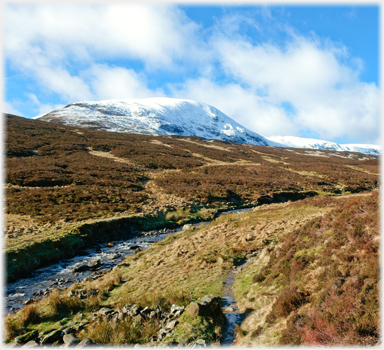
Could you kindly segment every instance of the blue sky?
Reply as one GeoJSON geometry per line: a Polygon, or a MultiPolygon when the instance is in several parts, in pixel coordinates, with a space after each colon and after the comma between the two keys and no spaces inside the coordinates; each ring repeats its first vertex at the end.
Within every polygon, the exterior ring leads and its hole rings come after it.
{"type": "Polygon", "coordinates": [[[212,105],[248,128],[264,136],[287,135],[318,138],[341,143],[379,143],[380,105],[379,62],[379,6],[301,6],[264,6],[260,5],[230,6],[120,3],[108,4],[25,4],[9,3],[4,10],[4,111],[30,118],[77,101],[90,100],[140,98],[162,96],[192,99],[212,105]]]}

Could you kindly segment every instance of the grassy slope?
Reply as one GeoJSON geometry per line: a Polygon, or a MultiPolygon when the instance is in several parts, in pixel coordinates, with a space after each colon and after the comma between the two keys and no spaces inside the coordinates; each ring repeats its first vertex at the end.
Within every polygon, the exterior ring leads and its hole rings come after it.
{"type": "Polygon", "coordinates": [[[378,269],[379,260],[378,193],[375,192],[368,196],[359,195],[348,200],[344,199],[335,200],[338,206],[325,215],[312,220],[288,233],[270,252],[265,251],[240,274],[235,282],[235,294],[242,309],[253,310],[242,324],[242,336],[238,337],[237,345],[248,346],[287,344],[322,345],[365,345],[378,343],[380,330],[379,321],[378,269]]]}
{"type": "Polygon", "coordinates": [[[155,221],[158,227],[204,218],[207,214],[233,207],[250,206],[272,200],[280,201],[295,197],[299,192],[330,195],[371,190],[378,186],[378,158],[371,156],[363,157],[359,154],[346,154],[341,152],[297,150],[225,143],[217,141],[207,142],[197,138],[165,137],[111,133],[70,127],[7,115],[6,201],[6,248],[8,255],[9,276],[15,278],[21,273],[80,249],[95,239],[106,240],[115,238],[127,230],[127,226],[140,230],[152,227],[148,222],[155,221]],[[95,226],[100,226],[100,222],[106,222],[104,231],[99,229],[95,237],[95,226]]]}
{"type": "MultiPolygon", "coordinates": [[[[174,235],[142,252],[126,258],[123,264],[110,273],[95,281],[74,285],[71,289],[99,289],[98,296],[84,301],[81,307],[77,304],[61,309],[66,311],[55,311],[51,305],[61,298],[57,296],[45,299],[35,305],[35,311],[38,315],[37,322],[24,322],[29,306],[15,315],[8,316],[9,336],[17,334],[17,330],[25,326],[41,330],[58,326],[61,318],[78,319],[80,311],[84,318],[102,305],[122,306],[128,303],[140,303],[143,307],[147,305],[151,307],[161,304],[168,307],[173,303],[185,303],[211,293],[221,296],[223,283],[229,270],[244,258],[246,254],[252,251],[264,251],[272,246],[298,227],[302,227],[314,218],[323,216],[339,203],[335,198],[320,197],[308,199],[294,203],[264,205],[243,214],[233,214],[222,216],[206,226],[186,230],[174,235]]],[[[186,318],[182,329],[189,330],[193,329],[197,336],[202,336],[202,325],[207,320],[201,320],[201,324],[195,324],[186,318]]],[[[116,343],[136,340],[132,338],[119,339],[112,331],[110,340],[116,343]]],[[[88,331],[83,331],[79,336],[95,336],[98,330],[91,327],[88,331]]],[[[69,303],[62,292],[63,303],[69,303]]],[[[148,335],[142,338],[140,342],[148,341],[148,335]]],[[[178,336],[186,336],[182,331],[178,336]]]]}

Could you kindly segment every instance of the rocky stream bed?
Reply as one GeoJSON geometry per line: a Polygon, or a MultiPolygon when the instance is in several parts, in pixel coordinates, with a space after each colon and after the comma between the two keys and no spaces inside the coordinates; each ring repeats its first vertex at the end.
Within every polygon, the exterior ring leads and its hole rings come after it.
{"type": "MultiPolygon", "coordinates": [[[[24,306],[47,295],[57,288],[61,289],[69,287],[73,283],[85,280],[93,280],[112,270],[114,266],[121,264],[125,256],[147,248],[154,243],[162,240],[170,235],[190,227],[192,225],[186,225],[176,229],[165,229],[142,232],[138,237],[123,241],[108,242],[86,250],[83,255],[75,257],[47,267],[36,270],[31,277],[21,279],[7,285],[4,298],[5,313],[12,313],[24,306]]],[[[178,324],[177,319],[186,309],[175,305],[169,316],[161,313],[157,310],[142,309],[138,307],[136,311],[127,311],[129,307],[135,307],[131,305],[124,310],[101,310],[89,321],[94,321],[101,317],[113,318],[116,322],[126,314],[136,318],[136,322],[140,322],[139,318],[158,317],[162,315],[164,326],[159,332],[157,339],[153,339],[154,343],[172,334],[172,330],[178,324]]],[[[235,338],[235,325],[240,325],[244,315],[239,313],[236,306],[232,288],[236,273],[243,268],[239,266],[229,273],[224,289],[226,293],[220,304],[220,311],[225,319],[221,345],[226,346],[231,345],[235,338]]],[[[63,329],[55,330],[48,334],[39,334],[35,332],[14,341],[19,344],[42,345],[46,343],[58,342],[64,344],[83,346],[91,345],[92,341],[86,340],[81,342],[72,335],[72,327],[62,327],[63,329]]],[[[220,213],[223,215],[252,210],[247,208],[220,213]]],[[[74,325],[74,330],[88,325],[81,323],[74,325]]],[[[200,343],[188,344],[194,346],[207,346],[202,340],[200,343]]],[[[193,225],[197,226],[207,224],[210,222],[201,222],[193,225]]],[[[218,300],[215,299],[215,306],[218,300]]],[[[203,304],[208,302],[203,300],[203,304]]],[[[206,296],[207,300],[211,298],[206,296]]]]}

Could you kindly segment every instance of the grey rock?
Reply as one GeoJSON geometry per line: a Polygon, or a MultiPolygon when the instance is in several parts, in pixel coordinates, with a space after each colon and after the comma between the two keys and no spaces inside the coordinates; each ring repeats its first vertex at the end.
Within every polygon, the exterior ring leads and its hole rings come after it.
{"type": "Polygon", "coordinates": [[[84,264],[83,265],[79,265],[75,266],[72,270],[73,273],[77,273],[87,271],[90,269],[88,265],[84,264]]]}
{"type": "Polygon", "coordinates": [[[97,343],[94,343],[91,339],[87,338],[85,338],[75,347],[78,348],[86,346],[94,345],[97,343]]]}
{"type": "Polygon", "coordinates": [[[101,266],[101,261],[100,259],[96,259],[94,260],[93,260],[88,263],[88,267],[91,269],[95,269],[101,266]]]}
{"type": "Polygon", "coordinates": [[[174,329],[179,322],[178,320],[176,320],[168,322],[165,326],[165,329],[170,330],[174,329]]]}
{"type": "Polygon", "coordinates": [[[64,343],[68,346],[72,346],[76,345],[80,343],[80,340],[76,337],[71,334],[65,334],[63,337],[63,339],[64,343]]]}
{"type": "Polygon", "coordinates": [[[109,308],[105,307],[104,307],[102,308],[97,312],[101,315],[104,316],[105,316],[113,312],[113,310],[109,308]]]}
{"type": "Polygon", "coordinates": [[[129,310],[128,314],[131,316],[135,316],[139,314],[143,309],[140,305],[134,304],[129,310]]]}
{"type": "Polygon", "coordinates": [[[75,332],[75,329],[71,327],[66,327],[68,328],[63,329],[63,333],[66,334],[71,334],[75,332]]]}
{"type": "Polygon", "coordinates": [[[61,330],[54,330],[46,336],[44,337],[41,343],[44,344],[52,344],[56,342],[57,341],[61,342],[64,334],[61,330]]]}
{"type": "Polygon", "coordinates": [[[34,340],[30,340],[30,341],[23,345],[22,348],[27,348],[40,346],[41,345],[34,340]]]}
{"type": "Polygon", "coordinates": [[[17,344],[25,344],[31,340],[33,340],[37,338],[38,336],[38,331],[34,330],[36,331],[31,331],[22,335],[19,336],[14,339],[14,342],[17,344]]]}

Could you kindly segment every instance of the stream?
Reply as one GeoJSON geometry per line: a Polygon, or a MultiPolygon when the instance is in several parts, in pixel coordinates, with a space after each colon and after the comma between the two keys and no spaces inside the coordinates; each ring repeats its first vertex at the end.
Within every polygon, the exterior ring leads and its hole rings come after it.
{"type": "MultiPolygon", "coordinates": [[[[230,346],[234,342],[236,335],[236,326],[240,326],[242,322],[245,318],[245,313],[239,313],[234,295],[233,288],[234,281],[237,274],[239,270],[235,268],[228,275],[225,284],[223,302],[222,300],[223,311],[227,321],[223,329],[223,331],[220,346],[230,346]]],[[[245,264],[245,261],[241,264],[245,264]]]]}
{"type": "MultiPolygon", "coordinates": [[[[163,229],[144,232],[139,236],[131,239],[115,241],[108,243],[103,243],[89,249],[84,250],[83,254],[72,258],[63,260],[58,263],[45,267],[39,269],[33,272],[30,277],[18,280],[5,286],[4,299],[4,314],[13,313],[32,301],[40,299],[47,295],[53,290],[57,288],[61,289],[67,288],[74,283],[90,279],[95,279],[109,271],[115,266],[121,263],[126,256],[134,254],[138,250],[143,250],[171,235],[182,231],[181,227],[174,229],[163,229]],[[95,260],[100,260],[100,265],[96,269],[80,272],[72,271],[77,267],[86,265],[95,260]]],[[[252,210],[252,208],[246,208],[232,210],[220,213],[218,216],[244,212],[252,210]]],[[[202,221],[193,225],[197,226],[209,224],[212,221],[202,221]]]]}

